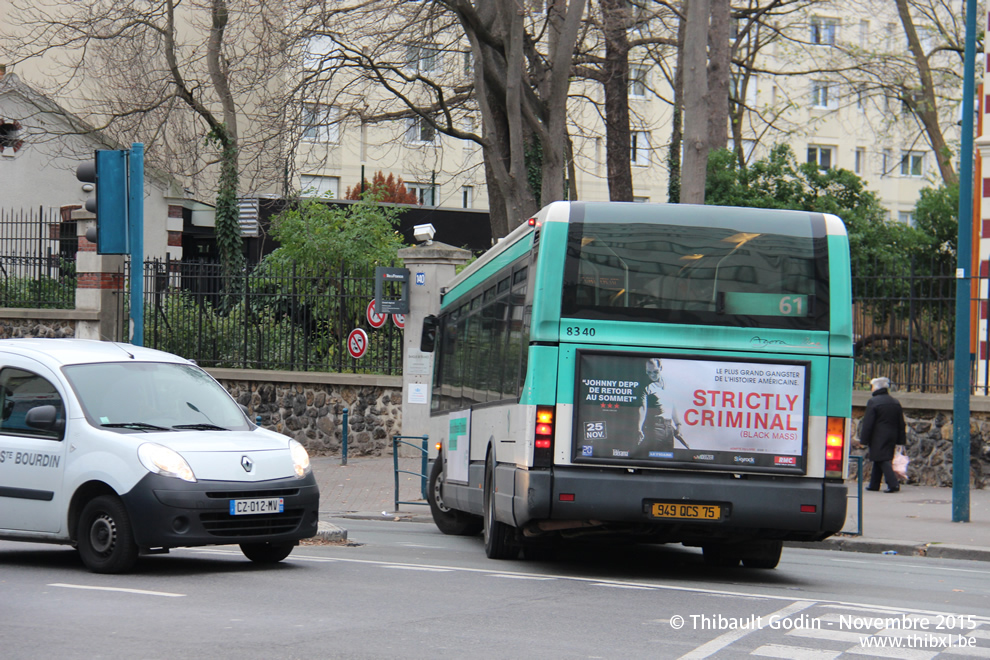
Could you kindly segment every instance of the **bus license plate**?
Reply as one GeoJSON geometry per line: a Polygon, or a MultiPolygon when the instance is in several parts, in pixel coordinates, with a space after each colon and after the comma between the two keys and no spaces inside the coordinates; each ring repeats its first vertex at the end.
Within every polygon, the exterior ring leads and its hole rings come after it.
{"type": "Polygon", "coordinates": [[[259,514],[280,513],[284,513],[284,498],[260,498],[258,499],[248,499],[230,500],[229,504],[230,508],[230,515],[252,515],[259,514]]]}
{"type": "Polygon", "coordinates": [[[651,506],[651,514],[653,518],[698,520],[707,521],[720,521],[722,517],[722,507],[718,505],[703,504],[655,502],[651,506]]]}

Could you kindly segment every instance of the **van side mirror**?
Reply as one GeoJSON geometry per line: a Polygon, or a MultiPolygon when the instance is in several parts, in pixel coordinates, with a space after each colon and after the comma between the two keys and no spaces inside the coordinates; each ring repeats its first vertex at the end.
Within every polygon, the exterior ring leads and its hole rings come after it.
{"type": "Polygon", "coordinates": [[[431,353],[435,350],[436,338],[439,326],[439,319],[434,315],[427,315],[423,320],[420,347],[420,352],[431,353]]]}
{"type": "Polygon", "coordinates": [[[25,416],[25,425],[30,428],[61,434],[64,429],[64,420],[59,419],[58,409],[53,405],[48,404],[34,407],[28,411],[25,416]]]}

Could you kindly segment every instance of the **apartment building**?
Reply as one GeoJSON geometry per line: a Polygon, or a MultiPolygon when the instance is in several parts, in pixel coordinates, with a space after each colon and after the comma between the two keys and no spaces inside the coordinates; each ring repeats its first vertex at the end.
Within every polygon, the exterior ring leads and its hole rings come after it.
{"type": "MultiPolygon", "coordinates": [[[[295,189],[338,197],[379,170],[401,177],[425,206],[487,209],[485,170],[479,143],[443,134],[381,86],[370,67],[359,67],[360,53],[399,74],[434,81],[450,94],[473,78],[471,49],[453,20],[441,25],[408,19],[409,5],[420,11],[424,3],[363,3],[365,14],[340,18],[334,37],[293,35],[292,26],[305,24],[305,14],[282,16],[285,43],[295,44],[280,55],[282,70],[252,88],[242,83],[237,90],[242,150],[241,194],[247,198],[281,196],[295,189]]],[[[878,194],[894,220],[910,221],[919,189],[940,184],[939,168],[922,126],[897,95],[896,77],[913,79],[907,42],[893,1],[820,0],[768,16],[759,27],[738,19],[732,25],[736,58],[749,57],[748,68],[734,67],[731,89],[739,112],[738,138],[748,159],[760,158],[778,141],[789,144],[800,160],[853,170],[878,194]]],[[[630,158],[636,201],[666,202],[669,173],[667,161],[672,132],[676,48],[655,43],[633,47],[629,54],[630,158]]],[[[608,200],[601,84],[575,75],[568,112],[575,197],[587,200],[608,200]]],[[[956,54],[937,51],[948,37],[918,14],[918,30],[923,46],[931,50],[943,130],[950,149],[957,150],[960,83],[950,74],[956,54]]],[[[638,22],[629,28],[629,40],[675,39],[676,27],[653,0],[636,0],[629,9],[638,22]]],[[[209,201],[216,176],[207,146],[189,150],[198,162],[184,164],[188,191],[200,201],[209,201]]],[[[51,66],[51,55],[19,63],[13,70],[27,83],[56,91],[67,70],[51,66]]],[[[62,106],[85,115],[102,85],[90,82],[63,89],[62,106]]],[[[465,134],[480,133],[481,122],[476,103],[466,97],[454,108],[454,126],[465,134]]],[[[188,49],[195,51],[199,29],[196,16],[186,16],[181,28],[188,49]]],[[[146,143],[151,156],[164,133],[132,137],[146,143]]],[[[543,20],[542,2],[527,2],[533,25],[543,20]]],[[[0,24],[11,16],[12,0],[0,0],[0,24]]],[[[187,110],[184,140],[203,139],[189,133],[195,119],[187,110]]],[[[249,11],[232,3],[234,19],[251,19],[249,11]]],[[[588,50],[597,47],[591,29],[584,33],[588,50]]],[[[0,30],[0,39],[11,40],[14,30],[0,30]]]]}

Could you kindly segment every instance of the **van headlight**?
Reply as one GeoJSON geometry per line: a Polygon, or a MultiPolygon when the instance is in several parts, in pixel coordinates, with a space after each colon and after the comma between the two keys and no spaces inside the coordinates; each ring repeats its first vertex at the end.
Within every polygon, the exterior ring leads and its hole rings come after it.
{"type": "Polygon", "coordinates": [[[159,444],[153,443],[144,443],[138,447],[138,457],[144,467],[153,473],[176,478],[195,483],[197,481],[190,466],[178,452],[159,444]]]}
{"type": "Polygon", "coordinates": [[[297,476],[301,478],[311,471],[310,459],[307,451],[300,443],[294,440],[289,439],[289,447],[290,453],[293,463],[294,470],[297,476]]]}

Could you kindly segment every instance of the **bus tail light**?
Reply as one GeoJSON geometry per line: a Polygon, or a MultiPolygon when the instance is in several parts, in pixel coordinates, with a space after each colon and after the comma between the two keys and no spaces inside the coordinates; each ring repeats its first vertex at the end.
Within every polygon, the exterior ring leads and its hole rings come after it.
{"type": "Polygon", "coordinates": [[[553,464],[554,406],[537,406],[535,435],[534,442],[534,467],[547,467],[553,464]]]}
{"type": "Polygon", "coordinates": [[[826,442],[825,471],[826,478],[844,478],[844,448],[846,419],[837,417],[827,417],[826,442]]]}

